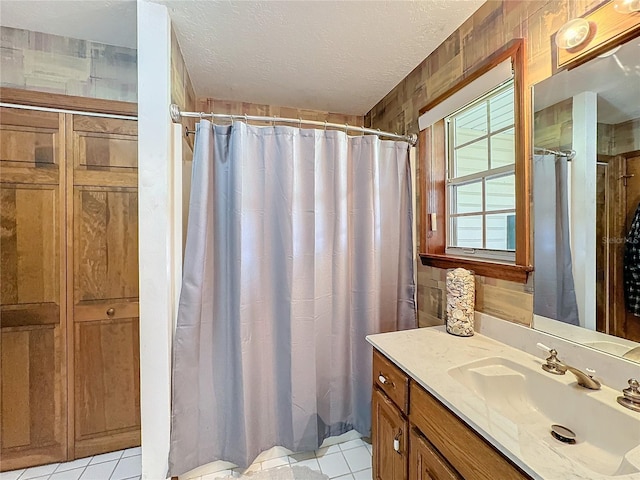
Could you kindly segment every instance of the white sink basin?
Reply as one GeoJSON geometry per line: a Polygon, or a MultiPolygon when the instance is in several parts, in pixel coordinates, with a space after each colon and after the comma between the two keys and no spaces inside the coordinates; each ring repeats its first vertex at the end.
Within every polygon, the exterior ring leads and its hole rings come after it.
{"type": "Polygon", "coordinates": [[[526,430],[593,472],[606,476],[618,476],[640,472],[640,414],[619,406],[616,401],[616,392],[604,386],[598,392],[579,387],[570,373],[560,377],[543,371],[539,364],[523,365],[501,357],[490,357],[448,370],[449,374],[485,402],[486,407],[506,418],[520,429],[526,430]],[[572,430],[576,435],[576,443],[572,445],[562,443],[550,436],[551,424],[559,424],[572,430]]]}
{"type": "Polygon", "coordinates": [[[618,356],[622,356],[633,348],[633,347],[619,343],[607,341],[594,341],[590,342],[584,342],[583,345],[590,347],[618,356]]]}

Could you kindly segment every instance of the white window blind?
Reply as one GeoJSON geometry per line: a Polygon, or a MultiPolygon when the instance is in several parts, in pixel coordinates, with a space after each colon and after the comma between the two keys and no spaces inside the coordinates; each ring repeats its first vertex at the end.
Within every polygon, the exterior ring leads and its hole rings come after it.
{"type": "Polygon", "coordinates": [[[489,71],[420,116],[418,120],[421,131],[465,106],[513,77],[512,63],[511,59],[507,59],[489,71]]]}

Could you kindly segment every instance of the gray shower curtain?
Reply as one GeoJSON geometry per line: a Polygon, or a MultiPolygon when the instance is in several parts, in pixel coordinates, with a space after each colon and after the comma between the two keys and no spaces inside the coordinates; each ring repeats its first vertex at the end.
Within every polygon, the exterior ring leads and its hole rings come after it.
{"type": "Polygon", "coordinates": [[[169,475],[177,475],[214,460],[226,460],[245,467],[262,451],[278,444],[296,452],[316,449],[324,438],[354,429],[367,436],[370,430],[371,350],[364,338],[367,334],[415,327],[410,177],[406,142],[381,141],[375,136],[347,137],[344,132],[277,127],[257,127],[238,122],[231,126],[215,126],[203,119],[197,127],[184,273],[174,345],[172,424],[169,475]]]}
{"type": "Polygon", "coordinates": [[[534,155],[533,209],[534,217],[534,314],[554,319],[570,324],[579,325],[579,318],[572,269],[572,258],[570,246],[568,197],[568,176],[567,159],[553,155],[534,155]]]}

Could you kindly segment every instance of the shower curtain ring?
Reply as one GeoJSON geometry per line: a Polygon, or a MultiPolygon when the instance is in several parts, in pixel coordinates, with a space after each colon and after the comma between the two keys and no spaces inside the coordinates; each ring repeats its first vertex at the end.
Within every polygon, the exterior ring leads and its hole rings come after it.
{"type": "Polygon", "coordinates": [[[248,125],[248,117],[246,113],[244,115],[245,124],[246,122],[248,125]]]}
{"type": "Polygon", "coordinates": [[[303,128],[302,127],[302,120],[299,116],[298,120],[299,122],[299,129],[303,128]]]}
{"type": "Polygon", "coordinates": [[[327,120],[325,120],[324,123],[324,129],[326,132],[327,126],[327,120]]]}
{"type": "Polygon", "coordinates": [[[348,132],[349,125],[348,123],[345,123],[345,135],[348,135],[347,130],[348,132]]]}

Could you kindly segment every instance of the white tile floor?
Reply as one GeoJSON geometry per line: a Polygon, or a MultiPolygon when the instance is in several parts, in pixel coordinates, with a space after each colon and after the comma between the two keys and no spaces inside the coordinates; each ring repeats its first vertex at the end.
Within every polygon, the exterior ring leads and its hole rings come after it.
{"type": "MultiPolygon", "coordinates": [[[[306,466],[313,470],[319,471],[336,480],[372,480],[371,459],[372,446],[354,435],[346,435],[326,440],[321,449],[314,452],[299,453],[295,454],[285,449],[277,447],[261,454],[248,469],[232,469],[233,465],[223,462],[216,462],[199,468],[181,477],[180,480],[214,480],[230,475],[238,477],[242,474],[287,465],[306,466]]],[[[53,464],[0,473],[0,480],[141,480],[141,464],[140,447],[95,456],[58,464],[53,464]]]]}
{"type": "Polygon", "coordinates": [[[70,462],[52,464],[25,469],[9,471],[0,473],[0,480],[141,480],[141,452],[140,447],[133,448],[75,460],[70,462]]]}
{"type": "Polygon", "coordinates": [[[313,470],[324,473],[331,479],[340,480],[372,480],[371,464],[372,460],[372,446],[360,438],[347,434],[345,436],[328,439],[318,451],[302,453],[293,453],[280,447],[276,447],[260,455],[254,463],[246,469],[230,468],[232,465],[216,462],[207,466],[201,467],[181,477],[180,480],[216,480],[231,475],[238,477],[242,474],[287,465],[306,466],[313,470]]]}

